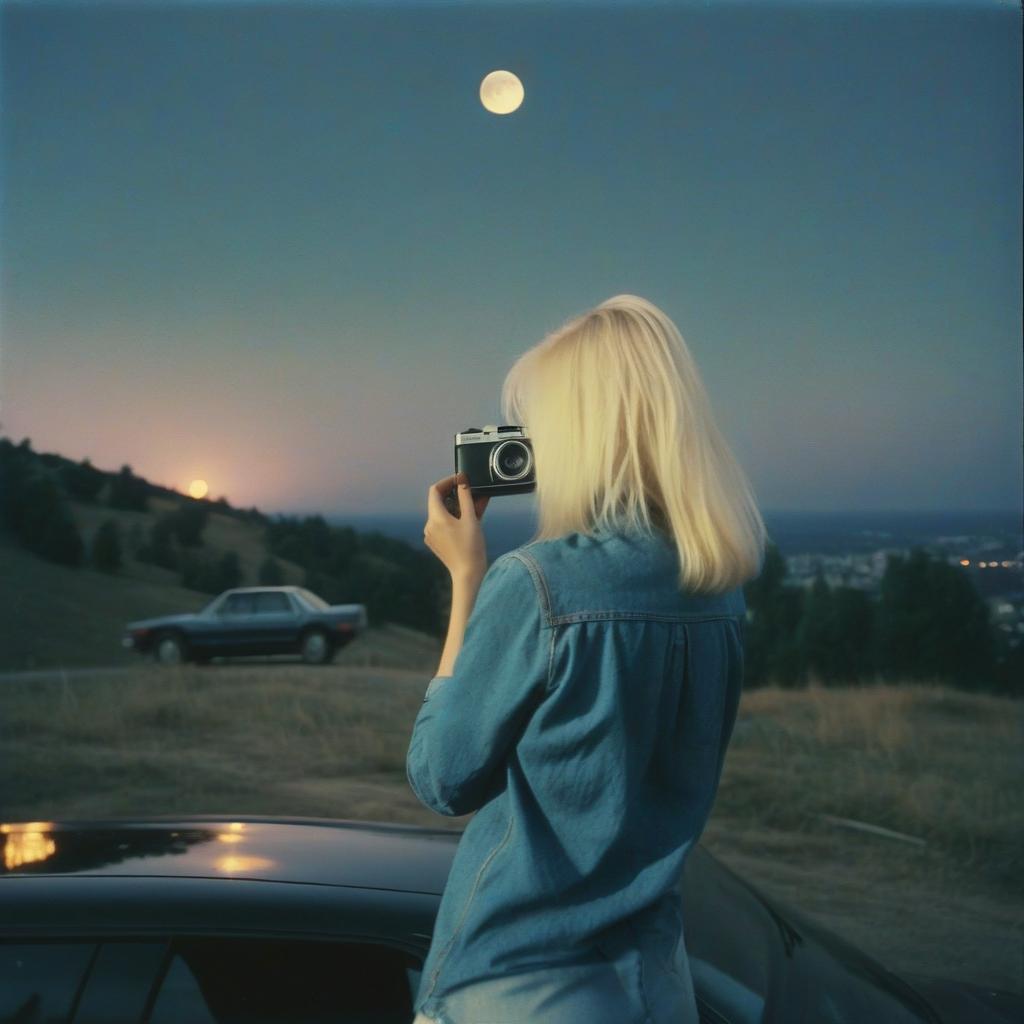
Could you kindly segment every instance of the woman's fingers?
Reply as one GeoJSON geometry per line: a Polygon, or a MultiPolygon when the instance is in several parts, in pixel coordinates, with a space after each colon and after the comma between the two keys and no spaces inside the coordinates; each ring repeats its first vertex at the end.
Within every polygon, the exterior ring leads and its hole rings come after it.
{"type": "Polygon", "coordinates": [[[456,476],[452,474],[441,479],[430,486],[428,490],[428,511],[437,515],[441,514],[445,507],[444,500],[451,492],[456,482],[456,476]]]}

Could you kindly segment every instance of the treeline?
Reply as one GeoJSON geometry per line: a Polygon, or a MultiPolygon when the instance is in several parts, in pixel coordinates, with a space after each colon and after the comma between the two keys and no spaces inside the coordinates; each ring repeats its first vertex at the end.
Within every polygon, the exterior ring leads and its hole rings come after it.
{"type": "Polygon", "coordinates": [[[786,560],[770,542],[761,574],[743,587],[749,615],[745,626],[745,685],[751,687],[772,683],[786,687],[804,687],[811,678],[826,686],[873,680],[889,681],[936,680],[964,689],[1024,696],[1024,649],[1019,642],[1014,646],[990,621],[989,608],[964,570],[915,547],[907,556],[889,555],[878,596],[847,586],[830,587],[820,573],[810,587],[788,584],[786,560]]]}
{"type": "MultiPolygon", "coordinates": [[[[26,547],[45,559],[70,566],[89,565],[107,572],[119,572],[129,557],[176,572],[183,586],[212,594],[240,585],[277,585],[287,582],[280,559],[302,568],[302,583],[330,603],[364,603],[371,623],[395,622],[444,638],[451,595],[448,573],[433,554],[377,532],[329,525],[321,515],[268,517],[255,508],[236,510],[222,498],[215,502],[187,498],[135,475],[127,464],[114,474],[55,455],[34,453],[27,438],[17,445],[0,437],[0,521],[26,547]],[[253,579],[246,579],[238,553],[206,545],[203,534],[212,510],[242,519],[261,530],[266,553],[253,579]],[[137,521],[124,533],[115,517],[102,521],[87,550],[71,511],[69,499],[149,514],[148,528],[137,521]],[[157,515],[150,508],[151,497],[173,497],[176,506],[157,515]]],[[[761,574],[743,587],[749,615],[745,624],[745,685],[805,686],[812,678],[825,685],[870,681],[939,680],[961,688],[1024,695],[1024,647],[992,626],[988,607],[965,570],[916,548],[906,557],[889,555],[878,595],[847,586],[830,587],[820,574],[809,588],[787,582],[786,560],[770,542],[761,574]]]]}
{"type": "Polygon", "coordinates": [[[34,452],[27,437],[16,446],[8,438],[0,438],[0,518],[22,545],[46,560],[73,567],[87,565],[108,573],[120,572],[129,557],[178,572],[183,586],[214,594],[242,583],[241,563],[236,552],[204,550],[202,531],[212,507],[253,522],[265,519],[257,509],[235,510],[222,498],[212,502],[184,499],[176,492],[138,477],[127,464],[114,474],[95,468],[87,458],[77,463],[55,454],[34,452]],[[71,513],[70,500],[127,511],[150,513],[152,496],[172,497],[179,506],[156,517],[147,531],[137,522],[125,533],[114,516],[101,522],[88,547],[71,513]]]}
{"type": "MultiPolygon", "coordinates": [[[[40,456],[33,452],[28,437],[17,446],[4,437],[0,442],[0,519],[24,547],[45,559],[68,566],[79,566],[85,558],[85,546],[69,507],[66,490],[61,484],[56,473],[48,471],[40,456]]],[[[89,475],[87,467],[82,475],[89,475]]]]}

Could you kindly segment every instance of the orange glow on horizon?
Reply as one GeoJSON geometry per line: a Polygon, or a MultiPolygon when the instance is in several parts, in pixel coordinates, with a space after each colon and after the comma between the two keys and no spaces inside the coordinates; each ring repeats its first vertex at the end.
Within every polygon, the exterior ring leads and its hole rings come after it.
{"type": "Polygon", "coordinates": [[[197,499],[202,499],[208,494],[209,488],[207,482],[201,479],[193,479],[189,485],[188,492],[191,497],[197,499]]]}

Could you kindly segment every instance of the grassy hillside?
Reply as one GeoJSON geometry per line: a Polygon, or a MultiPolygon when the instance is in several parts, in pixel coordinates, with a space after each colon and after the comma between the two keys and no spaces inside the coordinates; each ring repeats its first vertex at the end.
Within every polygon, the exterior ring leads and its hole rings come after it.
{"type": "MultiPolygon", "coordinates": [[[[0,530],[0,580],[4,581],[0,603],[0,670],[138,664],[140,656],[119,646],[123,627],[127,621],[165,614],[197,611],[213,596],[180,586],[178,572],[126,558],[118,574],[106,574],[88,567],[69,568],[43,560],[18,545],[11,536],[0,530]]],[[[434,670],[440,657],[441,641],[403,626],[390,624],[372,629],[338,656],[338,664],[388,666],[434,670]]],[[[213,511],[203,533],[205,543],[216,550],[235,550],[242,564],[244,585],[256,585],[258,569],[265,555],[260,527],[213,511]]],[[[171,507],[170,500],[152,497],[150,513],[124,511],[72,502],[73,515],[88,546],[99,524],[108,517],[118,521],[124,538],[134,523],[146,532],[154,518],[171,507]]],[[[278,558],[287,583],[302,583],[303,570],[292,563],[278,558]]]]}
{"type": "MultiPolygon", "coordinates": [[[[243,574],[243,585],[255,585],[258,581],[259,566],[266,556],[262,527],[212,509],[202,533],[204,546],[216,551],[233,550],[239,557],[243,574]]],[[[105,519],[112,518],[120,525],[122,538],[126,538],[133,526],[137,524],[145,534],[160,515],[173,511],[180,503],[170,499],[152,495],[149,499],[150,510],[146,512],[112,509],[103,505],[95,505],[74,501],[69,504],[88,551],[96,530],[105,519]]],[[[121,573],[132,578],[177,583],[180,574],[174,571],[128,559],[121,573]]],[[[286,584],[301,584],[303,576],[301,567],[282,559],[277,559],[282,568],[286,584]]]]}
{"type": "MultiPolygon", "coordinates": [[[[702,841],[712,852],[765,891],[813,916],[898,970],[935,974],[1021,991],[1023,803],[1019,786],[1024,707],[1020,702],[927,686],[797,691],[766,689],[745,692],[716,807],[702,841]],[[906,833],[918,843],[837,826],[822,815],[848,818],[906,833]]],[[[258,813],[344,817],[458,827],[469,819],[441,818],[419,805],[404,776],[408,739],[430,673],[334,666],[237,665],[169,668],[147,665],[117,676],[4,682],[0,689],[0,818],[6,821],[162,813],[258,813]]]]}
{"type": "Polygon", "coordinates": [[[122,628],[127,621],[149,616],[194,611],[206,604],[210,596],[179,587],[173,573],[139,565],[140,572],[113,576],[88,568],[70,568],[47,562],[18,546],[10,536],[0,533],[0,577],[4,582],[3,608],[0,617],[0,669],[20,669],[63,666],[134,664],[139,658],[119,646],[122,628]]]}

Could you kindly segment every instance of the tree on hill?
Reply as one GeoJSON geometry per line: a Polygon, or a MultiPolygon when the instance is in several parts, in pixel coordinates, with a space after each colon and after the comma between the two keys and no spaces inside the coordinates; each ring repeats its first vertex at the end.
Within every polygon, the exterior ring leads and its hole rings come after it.
{"type": "Polygon", "coordinates": [[[259,569],[258,578],[258,584],[268,586],[279,586],[284,584],[284,576],[282,568],[279,562],[272,556],[268,555],[262,562],[259,569]]]}
{"type": "Polygon", "coordinates": [[[240,586],[242,582],[243,576],[240,559],[236,552],[231,549],[223,553],[218,563],[221,580],[221,589],[228,589],[240,586]]]}
{"type": "Polygon", "coordinates": [[[146,542],[143,527],[139,522],[132,522],[128,528],[126,548],[129,554],[134,558],[141,560],[140,556],[140,552],[144,547],[146,542]]]}
{"type": "Polygon", "coordinates": [[[319,514],[302,518],[283,516],[267,525],[265,534],[267,545],[271,553],[300,565],[318,570],[322,568],[330,558],[336,542],[335,532],[319,514]]]}
{"type": "Polygon", "coordinates": [[[129,510],[147,511],[149,486],[146,480],[135,475],[126,463],[111,480],[108,497],[108,504],[114,508],[129,510]]]}
{"type": "Polygon", "coordinates": [[[306,569],[303,578],[303,586],[330,604],[344,603],[340,596],[340,584],[330,576],[312,569],[306,569]]]}
{"type": "Polygon", "coordinates": [[[855,587],[841,586],[832,590],[832,607],[835,629],[832,678],[837,681],[850,682],[865,679],[874,675],[875,667],[871,654],[871,639],[874,620],[875,606],[869,594],[855,587]]]}
{"type": "Polygon", "coordinates": [[[366,605],[368,617],[375,622],[392,621],[439,636],[445,630],[443,595],[448,574],[434,557],[404,542],[376,531],[359,533],[349,526],[331,526],[320,516],[297,517],[279,516],[265,522],[265,540],[268,553],[301,566],[306,572],[306,586],[332,603],[361,603],[366,605]]]}
{"type": "Polygon", "coordinates": [[[332,543],[331,552],[327,562],[328,569],[332,575],[343,577],[350,571],[354,557],[360,551],[360,542],[355,530],[350,527],[345,526],[333,528],[332,543]]]}
{"type": "Polygon", "coordinates": [[[112,519],[107,519],[100,525],[93,539],[91,555],[93,564],[99,570],[112,573],[117,571],[122,566],[122,554],[120,536],[120,530],[117,523],[112,519]]]}
{"type": "Polygon", "coordinates": [[[827,685],[835,679],[834,652],[837,640],[831,591],[819,568],[811,585],[804,593],[801,613],[796,636],[802,680],[806,681],[812,676],[827,685]]]}
{"type": "Polygon", "coordinates": [[[994,675],[994,692],[1002,695],[1014,697],[1024,697],[1024,643],[1018,638],[1010,639],[1000,629],[996,634],[997,663],[994,675]]]}
{"type": "Polygon", "coordinates": [[[83,560],[84,544],[59,487],[49,477],[37,476],[28,482],[21,494],[15,522],[15,530],[24,545],[30,550],[47,560],[69,566],[79,566],[83,560]]]}
{"type": "Polygon", "coordinates": [[[17,447],[5,439],[0,440],[0,519],[24,547],[43,558],[63,565],[76,566],[82,562],[84,546],[63,491],[54,480],[50,471],[44,469],[26,437],[17,447]]]}
{"type": "Polygon", "coordinates": [[[181,582],[185,587],[213,594],[218,594],[225,590],[240,586],[243,578],[240,560],[236,552],[228,550],[216,555],[206,552],[188,551],[183,553],[181,571],[181,582]]]}
{"type": "Polygon", "coordinates": [[[803,608],[802,588],[784,583],[788,568],[784,558],[776,545],[769,541],[766,546],[761,572],[743,587],[748,613],[744,631],[745,664],[745,684],[752,687],[773,682],[783,686],[796,686],[801,678],[801,661],[796,635],[803,608]]]}
{"type": "Polygon", "coordinates": [[[300,538],[295,534],[283,537],[270,549],[274,554],[283,559],[307,567],[311,560],[304,549],[300,538]]]}
{"type": "Polygon", "coordinates": [[[175,527],[173,513],[165,513],[157,518],[150,526],[148,542],[139,549],[137,555],[138,560],[173,570],[179,569],[179,556],[172,540],[175,527]]]}
{"type": "Polygon", "coordinates": [[[94,502],[107,481],[107,474],[93,466],[87,456],[79,463],[67,463],[61,466],[59,473],[60,482],[69,496],[84,502],[94,502]]]}
{"type": "Polygon", "coordinates": [[[208,519],[209,509],[207,505],[198,501],[190,500],[183,504],[171,514],[171,521],[173,532],[179,544],[185,547],[196,547],[202,544],[202,533],[208,519]]]}
{"type": "Polygon", "coordinates": [[[870,653],[873,607],[870,597],[861,590],[849,586],[830,587],[819,569],[810,587],[804,591],[801,614],[797,627],[796,640],[802,679],[807,680],[812,676],[825,685],[853,682],[871,676],[875,670],[870,653]]]}
{"type": "Polygon", "coordinates": [[[889,554],[882,581],[873,643],[879,668],[889,679],[944,679],[966,689],[989,688],[995,675],[994,642],[988,608],[963,568],[932,558],[924,549],[914,548],[907,557],[889,554]]]}
{"type": "Polygon", "coordinates": [[[5,523],[15,534],[19,532],[21,509],[24,493],[29,482],[36,474],[32,456],[29,449],[24,444],[16,446],[6,439],[0,439],[0,515],[5,523]]]}

